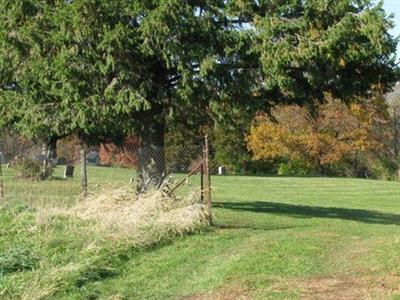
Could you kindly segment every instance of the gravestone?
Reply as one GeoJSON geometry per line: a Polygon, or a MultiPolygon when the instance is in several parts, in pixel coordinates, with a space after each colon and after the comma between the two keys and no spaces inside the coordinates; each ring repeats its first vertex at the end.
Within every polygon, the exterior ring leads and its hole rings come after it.
{"type": "Polygon", "coordinates": [[[100,163],[100,157],[97,151],[91,151],[87,154],[86,159],[87,157],[87,163],[90,165],[98,166],[100,163]]]}
{"type": "Polygon", "coordinates": [[[226,175],[226,168],[223,166],[219,166],[218,169],[218,175],[226,175]]]}
{"type": "Polygon", "coordinates": [[[74,172],[74,166],[68,165],[66,166],[65,167],[64,174],[64,178],[73,178],[74,172]]]}

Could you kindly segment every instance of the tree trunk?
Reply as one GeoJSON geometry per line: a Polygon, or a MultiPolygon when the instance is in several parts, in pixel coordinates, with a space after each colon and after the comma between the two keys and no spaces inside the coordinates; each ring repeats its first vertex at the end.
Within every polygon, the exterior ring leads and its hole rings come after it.
{"type": "Polygon", "coordinates": [[[46,156],[45,157],[46,163],[47,164],[51,163],[57,159],[57,143],[58,139],[56,138],[50,138],[49,140],[44,143],[43,144],[42,151],[42,155],[46,156]]]}
{"type": "Polygon", "coordinates": [[[83,196],[86,197],[88,193],[88,188],[87,169],[87,156],[86,147],[82,142],[80,152],[81,176],[81,185],[83,196]]]}
{"type": "Polygon", "coordinates": [[[398,119],[399,116],[398,111],[398,107],[395,107],[394,110],[393,118],[394,136],[394,155],[396,159],[399,157],[400,136],[399,124],[398,119]]]}
{"type": "Polygon", "coordinates": [[[138,153],[137,186],[137,190],[138,194],[144,193],[150,190],[160,188],[166,176],[165,167],[164,131],[164,121],[161,114],[151,113],[141,120],[138,131],[138,135],[140,140],[140,144],[138,153]]]}
{"type": "Polygon", "coordinates": [[[48,144],[47,155],[48,161],[51,162],[55,161],[57,158],[57,143],[58,139],[55,138],[51,138],[48,144]]]}

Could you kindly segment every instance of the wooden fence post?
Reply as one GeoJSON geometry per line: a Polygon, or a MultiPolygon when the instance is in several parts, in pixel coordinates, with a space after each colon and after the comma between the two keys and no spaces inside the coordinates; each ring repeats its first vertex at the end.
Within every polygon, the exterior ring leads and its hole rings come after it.
{"type": "Polygon", "coordinates": [[[207,208],[209,217],[209,221],[211,225],[212,222],[212,208],[211,187],[211,176],[209,156],[209,146],[208,137],[207,135],[205,136],[204,147],[204,195],[207,208]]]}
{"type": "Polygon", "coordinates": [[[80,155],[81,169],[81,186],[84,197],[86,197],[88,193],[88,189],[87,172],[87,162],[86,147],[83,145],[81,145],[80,155]]]}
{"type": "MultiPolygon", "coordinates": [[[[203,158],[203,160],[200,167],[200,178],[201,194],[201,202],[204,203],[204,165],[205,167],[204,157],[203,158]]],[[[203,148],[203,156],[204,156],[204,146],[203,148]]]]}
{"type": "Polygon", "coordinates": [[[2,158],[0,155],[0,198],[4,198],[4,188],[3,177],[2,166],[2,162],[1,158],[2,158]]]}

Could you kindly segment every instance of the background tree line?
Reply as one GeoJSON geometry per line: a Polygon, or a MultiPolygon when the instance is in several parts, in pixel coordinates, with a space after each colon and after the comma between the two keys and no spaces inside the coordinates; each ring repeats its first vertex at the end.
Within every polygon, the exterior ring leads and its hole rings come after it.
{"type": "MultiPolygon", "coordinates": [[[[235,118],[223,123],[209,122],[207,129],[177,128],[171,125],[165,135],[165,150],[169,166],[175,166],[176,172],[185,171],[201,152],[204,133],[208,134],[212,142],[212,151],[211,156],[214,168],[221,165],[226,167],[231,174],[257,174],[346,176],[353,177],[391,179],[397,178],[399,162],[399,123],[400,125],[398,96],[399,84],[394,92],[384,97],[378,96],[345,104],[340,101],[328,97],[326,103],[321,105],[312,113],[307,108],[296,105],[283,105],[275,107],[270,113],[260,113],[255,116],[231,113],[235,118]],[[187,161],[182,162],[182,153],[193,153],[193,156],[186,156],[187,161]]],[[[102,164],[130,168],[138,166],[138,157],[139,139],[132,134],[120,144],[110,143],[101,143],[97,149],[102,164]]],[[[2,132],[2,150],[8,159],[29,152],[35,144],[12,130],[2,132]]],[[[58,163],[79,163],[79,138],[67,138],[58,141],[58,163]]]]}
{"type": "Polygon", "coordinates": [[[398,96],[399,84],[393,93],[384,96],[379,94],[367,99],[359,99],[347,104],[327,96],[326,102],[312,111],[297,105],[282,105],[276,107],[268,113],[260,113],[254,118],[247,119],[245,126],[240,126],[241,130],[235,130],[218,126],[215,131],[215,154],[214,161],[216,165],[225,165],[232,173],[257,174],[306,175],[350,176],[354,177],[392,179],[397,178],[399,166],[399,107],[398,96]],[[231,150],[235,149],[233,156],[231,150]]]}

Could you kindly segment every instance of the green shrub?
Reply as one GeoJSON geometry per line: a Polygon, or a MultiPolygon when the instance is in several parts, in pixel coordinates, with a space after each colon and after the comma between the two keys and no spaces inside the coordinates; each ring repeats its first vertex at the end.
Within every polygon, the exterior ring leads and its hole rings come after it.
{"type": "Polygon", "coordinates": [[[285,163],[280,163],[278,171],[278,175],[285,176],[306,176],[311,174],[312,173],[312,169],[303,162],[299,160],[295,160],[293,161],[289,161],[285,163]]]}
{"type": "Polygon", "coordinates": [[[0,275],[6,275],[4,274],[28,270],[32,270],[38,265],[39,259],[33,255],[32,255],[30,250],[24,248],[16,247],[18,248],[13,248],[7,251],[0,253],[0,275]]]}
{"type": "Polygon", "coordinates": [[[373,175],[373,178],[377,179],[388,180],[396,180],[397,178],[398,165],[396,161],[384,158],[383,159],[377,160],[372,163],[371,167],[371,171],[373,175]]]}
{"type": "Polygon", "coordinates": [[[53,167],[49,165],[44,168],[43,167],[40,162],[30,158],[24,157],[20,158],[15,161],[15,166],[19,178],[34,180],[45,180],[51,178],[51,177],[53,173],[53,167]]]}

